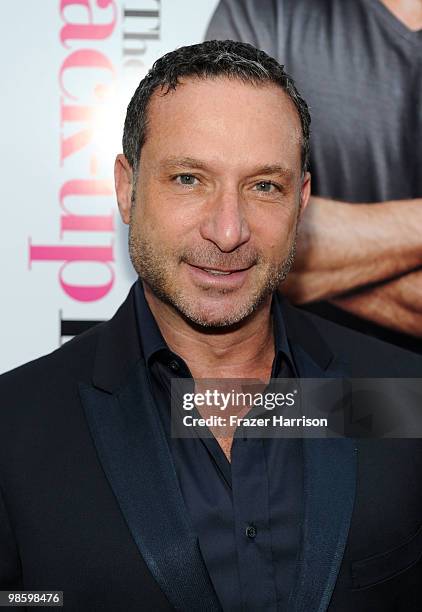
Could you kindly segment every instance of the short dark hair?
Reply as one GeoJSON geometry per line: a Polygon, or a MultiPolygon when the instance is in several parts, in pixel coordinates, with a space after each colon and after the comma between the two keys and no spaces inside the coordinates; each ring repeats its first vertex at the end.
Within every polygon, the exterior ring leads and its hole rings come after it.
{"type": "Polygon", "coordinates": [[[139,84],[128,106],[124,127],[123,140],[123,151],[132,169],[137,173],[141,151],[146,139],[147,127],[147,108],[152,95],[158,89],[164,88],[164,93],[176,88],[182,77],[198,77],[203,79],[217,77],[227,77],[254,84],[271,83],[278,85],[287,94],[294,104],[300,117],[302,132],[301,154],[302,172],[307,170],[309,159],[310,115],[306,103],[297,90],[293,80],[284,70],[284,66],[264,52],[249,44],[230,40],[220,41],[212,40],[198,44],[181,47],[164,55],[155,62],[145,77],[139,84]]]}

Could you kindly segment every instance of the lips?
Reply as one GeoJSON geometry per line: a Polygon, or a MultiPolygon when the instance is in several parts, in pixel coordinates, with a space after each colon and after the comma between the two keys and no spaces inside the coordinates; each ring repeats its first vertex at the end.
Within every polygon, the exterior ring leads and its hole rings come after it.
{"type": "Polygon", "coordinates": [[[185,262],[187,271],[191,280],[195,286],[208,291],[216,290],[218,292],[224,291],[225,293],[240,289],[244,284],[249,276],[252,265],[247,268],[222,269],[195,265],[185,262]]]}
{"type": "Polygon", "coordinates": [[[204,271],[214,275],[228,275],[232,273],[231,271],[222,271],[210,269],[204,268],[202,268],[204,271]]]}
{"type": "Polygon", "coordinates": [[[189,264],[192,266],[198,269],[208,273],[217,276],[221,276],[219,275],[225,276],[247,270],[250,266],[248,267],[236,269],[225,270],[210,268],[199,266],[193,264],[189,264]]]}

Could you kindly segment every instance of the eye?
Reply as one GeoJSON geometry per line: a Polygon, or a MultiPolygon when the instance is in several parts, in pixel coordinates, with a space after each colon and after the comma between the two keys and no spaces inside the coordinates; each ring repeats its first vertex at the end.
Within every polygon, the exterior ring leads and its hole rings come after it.
{"type": "Polygon", "coordinates": [[[198,180],[196,177],[190,174],[180,174],[175,177],[175,182],[182,185],[188,186],[192,186],[196,184],[198,180]]]}
{"type": "Polygon", "coordinates": [[[254,189],[261,192],[266,193],[272,193],[278,190],[279,192],[279,189],[277,185],[270,181],[259,181],[259,182],[255,184],[254,189]]]}

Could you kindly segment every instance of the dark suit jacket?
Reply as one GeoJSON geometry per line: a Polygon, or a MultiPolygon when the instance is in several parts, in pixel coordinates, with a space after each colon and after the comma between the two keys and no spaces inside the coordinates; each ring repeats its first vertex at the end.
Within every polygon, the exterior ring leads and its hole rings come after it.
{"type": "MultiPolygon", "coordinates": [[[[170,453],[147,382],[139,347],[133,289],[114,317],[64,345],[57,351],[0,376],[0,589],[63,590],[65,610],[78,612],[161,611],[176,609],[187,612],[220,610],[220,606],[207,573],[178,484],[170,453]]],[[[315,439],[304,441],[305,477],[304,535],[300,553],[301,561],[288,612],[422,612],[422,446],[420,440],[383,440],[315,439]]],[[[422,372],[420,358],[343,328],[287,305],[285,315],[290,345],[302,372],[309,377],[333,376],[343,372],[350,376],[418,377],[422,372]]]]}

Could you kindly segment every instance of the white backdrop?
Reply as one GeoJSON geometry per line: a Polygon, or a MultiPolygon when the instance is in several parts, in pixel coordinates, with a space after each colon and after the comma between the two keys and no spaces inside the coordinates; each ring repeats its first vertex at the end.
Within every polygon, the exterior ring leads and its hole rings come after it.
{"type": "Polygon", "coordinates": [[[0,258],[1,286],[0,337],[0,373],[54,349],[82,327],[79,322],[109,319],[123,300],[135,276],[127,255],[127,229],[120,220],[112,187],[112,169],[116,153],[121,151],[121,136],[126,106],[135,87],[153,61],[162,54],[178,46],[201,41],[217,0],[26,0],[24,4],[17,2],[3,3],[0,30],[2,89],[0,104],[2,116],[0,258]]]}

